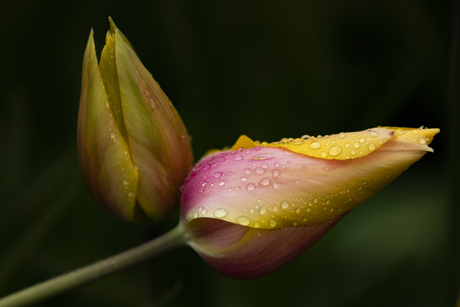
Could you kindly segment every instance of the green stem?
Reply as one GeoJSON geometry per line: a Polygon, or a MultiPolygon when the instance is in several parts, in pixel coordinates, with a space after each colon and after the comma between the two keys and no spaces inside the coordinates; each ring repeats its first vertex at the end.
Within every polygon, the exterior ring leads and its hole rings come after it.
{"type": "Polygon", "coordinates": [[[91,283],[125,268],[153,257],[180,246],[185,245],[185,239],[184,234],[178,226],[167,233],[146,243],[127,251],[98,262],[88,266],[54,278],[10,295],[0,299],[0,307],[13,307],[24,306],[31,303],[36,303],[42,300],[47,299],[82,286],[91,283]]]}

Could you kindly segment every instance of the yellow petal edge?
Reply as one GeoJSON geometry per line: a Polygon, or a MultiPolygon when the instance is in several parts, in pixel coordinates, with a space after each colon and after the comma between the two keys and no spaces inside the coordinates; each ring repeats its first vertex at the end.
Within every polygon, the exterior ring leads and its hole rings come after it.
{"type": "Polygon", "coordinates": [[[356,132],[341,133],[330,135],[313,137],[305,135],[300,138],[284,138],[280,141],[271,143],[254,141],[243,134],[230,149],[233,150],[240,148],[252,148],[257,146],[266,147],[284,148],[297,153],[313,157],[331,160],[345,160],[358,158],[366,156],[379,148],[388,141],[396,138],[400,141],[413,142],[427,146],[426,151],[433,151],[428,146],[440,129],[393,127],[378,127],[356,132]]]}

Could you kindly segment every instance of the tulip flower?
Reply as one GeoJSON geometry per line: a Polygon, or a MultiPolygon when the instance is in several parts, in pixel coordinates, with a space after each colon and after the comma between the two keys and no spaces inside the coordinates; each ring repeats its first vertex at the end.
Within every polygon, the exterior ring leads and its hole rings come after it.
{"type": "Polygon", "coordinates": [[[315,138],[306,137],[295,139],[285,139],[271,144],[255,142],[243,135],[230,150],[215,151],[205,157],[192,169],[182,189],[181,214],[181,228],[188,234],[189,245],[197,251],[204,260],[220,273],[233,278],[244,279],[258,277],[272,272],[296,258],[320,238],[351,210],[371,197],[432,149],[428,146],[439,129],[380,127],[359,132],[347,133],[315,138]]]}
{"type": "Polygon", "coordinates": [[[123,219],[130,221],[158,220],[164,217],[179,205],[179,188],[192,165],[193,159],[188,134],[177,112],[158,84],[142,64],[127,39],[110,19],[111,28],[106,37],[106,43],[98,65],[92,31],[89,38],[84,57],[81,96],[78,123],[78,151],[80,164],[87,187],[94,198],[101,206],[123,219]]]}

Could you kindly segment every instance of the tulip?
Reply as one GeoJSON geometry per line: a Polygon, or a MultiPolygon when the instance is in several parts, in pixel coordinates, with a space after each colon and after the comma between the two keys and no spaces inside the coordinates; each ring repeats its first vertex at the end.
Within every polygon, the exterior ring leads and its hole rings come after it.
{"type": "Polygon", "coordinates": [[[271,144],[255,142],[243,135],[230,150],[215,151],[203,158],[190,172],[182,189],[181,212],[181,229],[187,234],[188,242],[210,266],[224,275],[239,279],[255,278],[272,272],[296,258],[326,233],[351,210],[371,197],[432,149],[428,146],[439,129],[381,127],[363,131],[313,138],[306,136],[296,139],[285,139],[271,144]]]}
{"type": "Polygon", "coordinates": [[[110,19],[110,30],[106,36],[106,44],[102,51],[100,63],[97,62],[92,30],[89,38],[84,57],[82,85],[78,123],[78,155],[84,179],[90,192],[97,203],[120,218],[130,221],[149,221],[163,218],[178,206],[180,196],[178,189],[192,166],[193,158],[188,134],[177,112],[158,84],[137,57],[130,43],[110,19]]]}

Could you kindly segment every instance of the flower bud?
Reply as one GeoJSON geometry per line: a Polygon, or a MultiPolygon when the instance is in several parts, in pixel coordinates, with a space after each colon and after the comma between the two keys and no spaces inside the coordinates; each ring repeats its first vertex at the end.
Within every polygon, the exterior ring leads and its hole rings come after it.
{"type": "Polygon", "coordinates": [[[93,37],[93,31],[91,31],[84,57],[81,95],[78,122],[78,151],[81,168],[87,187],[97,203],[120,218],[130,221],[158,220],[164,217],[179,205],[179,188],[192,165],[193,158],[188,134],[177,112],[158,84],[140,61],[126,38],[110,19],[110,30],[106,36],[106,45],[102,51],[100,63],[98,65],[93,37]]]}
{"type": "Polygon", "coordinates": [[[313,244],[351,210],[371,197],[393,180],[431,149],[428,145],[440,129],[421,129],[387,127],[314,138],[285,139],[271,144],[254,142],[243,135],[230,150],[215,152],[205,157],[192,169],[183,188],[181,207],[181,226],[189,236],[189,243],[214,269],[227,276],[240,279],[254,278],[270,273],[293,260],[313,244]]]}

